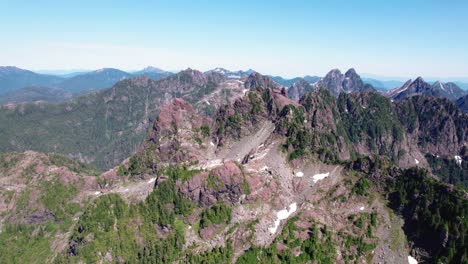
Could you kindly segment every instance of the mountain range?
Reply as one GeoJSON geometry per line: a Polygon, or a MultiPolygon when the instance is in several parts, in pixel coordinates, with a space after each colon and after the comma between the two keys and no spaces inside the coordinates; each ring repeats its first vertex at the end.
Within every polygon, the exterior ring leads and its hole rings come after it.
{"type": "Polygon", "coordinates": [[[8,93],[8,96],[1,98],[2,103],[6,101],[15,103],[24,102],[34,102],[37,96],[30,96],[31,92],[31,87],[35,87],[35,90],[39,92],[40,90],[45,94],[49,94],[53,90],[57,93],[56,97],[45,96],[38,99],[53,102],[57,102],[69,99],[69,97],[63,97],[62,94],[69,93],[73,94],[74,96],[110,87],[121,80],[137,76],[144,75],[155,80],[171,75],[172,73],[168,72],[152,67],[148,67],[140,71],[130,73],[111,68],[105,68],[94,71],[73,73],[61,76],[41,74],[26,70],[21,69],[14,67],[9,66],[5,67],[0,67],[0,97],[8,93]],[[8,101],[13,99],[22,101],[8,101]]]}
{"type": "Polygon", "coordinates": [[[222,72],[188,69],[157,81],[141,76],[124,79],[112,86],[59,104],[38,103],[3,106],[0,110],[0,144],[3,152],[0,156],[0,262],[109,263],[349,263],[405,263],[416,260],[431,263],[465,263],[468,255],[465,243],[468,223],[466,190],[468,186],[468,114],[462,112],[453,101],[443,97],[427,96],[422,92],[433,89],[418,79],[406,86],[415,93],[396,99],[380,93],[364,82],[352,68],[344,73],[334,70],[313,84],[301,78],[288,88],[267,76],[254,72],[240,78],[232,78],[222,72]],[[104,174],[88,163],[100,166],[104,174]]]}
{"type": "MultiPolygon", "coordinates": [[[[0,67],[0,102],[4,104],[7,103],[20,103],[40,101],[53,102],[61,102],[70,99],[70,93],[74,96],[78,96],[82,94],[110,87],[120,80],[140,75],[144,75],[154,80],[157,80],[174,74],[155,67],[149,66],[144,69],[139,71],[127,72],[111,68],[105,68],[94,71],[67,72],[67,74],[57,75],[40,74],[10,66],[0,67]]],[[[294,84],[303,80],[311,84],[315,84],[321,86],[335,86],[338,84],[331,84],[330,81],[340,82],[349,80],[349,77],[343,76],[339,77],[340,73],[339,70],[333,70],[324,77],[312,76],[297,77],[289,79],[278,76],[268,76],[281,85],[285,87],[290,87],[294,84]],[[344,80],[337,80],[342,77],[344,80]]],[[[426,91],[425,94],[430,95],[447,97],[452,100],[456,100],[466,93],[458,85],[465,85],[459,82],[451,82],[443,83],[442,88],[438,88],[442,82],[437,81],[432,84],[434,89],[438,89],[443,91],[426,91]],[[451,91],[444,91],[445,87],[451,91]]],[[[375,89],[384,93],[390,94],[395,93],[405,84],[401,81],[387,80],[379,80],[371,78],[359,79],[367,86],[360,89],[375,89]]],[[[232,80],[244,78],[256,71],[250,69],[246,71],[230,71],[223,68],[216,68],[207,72],[218,72],[232,80]]],[[[333,93],[337,94],[344,87],[341,87],[333,93]]],[[[346,87],[346,83],[340,86],[346,87]]]]}

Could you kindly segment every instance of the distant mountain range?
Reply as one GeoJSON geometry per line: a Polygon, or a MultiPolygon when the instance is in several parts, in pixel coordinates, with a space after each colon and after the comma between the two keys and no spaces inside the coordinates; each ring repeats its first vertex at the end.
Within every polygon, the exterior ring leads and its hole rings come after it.
{"type": "Polygon", "coordinates": [[[2,94],[29,86],[35,85],[38,86],[45,86],[49,87],[54,86],[60,83],[63,79],[62,77],[50,75],[38,74],[28,70],[24,70],[16,67],[10,66],[0,67],[0,95],[2,94]]]}
{"type": "Polygon", "coordinates": [[[433,84],[432,85],[424,81],[423,77],[418,77],[415,81],[409,80],[400,87],[391,90],[385,93],[389,97],[395,100],[400,100],[417,95],[433,96],[434,97],[447,98],[454,101],[467,94],[467,92],[463,90],[454,83],[450,82],[444,83],[438,81],[433,84]]]}
{"type": "Polygon", "coordinates": [[[0,102],[14,102],[18,103],[23,102],[31,102],[37,99],[53,102],[58,102],[72,98],[63,94],[72,94],[73,96],[109,87],[121,80],[141,75],[144,75],[154,80],[158,80],[164,77],[172,75],[172,73],[153,67],[148,67],[140,71],[131,73],[112,68],[105,68],[93,71],[87,72],[70,73],[61,76],[41,74],[11,66],[0,67],[0,102]],[[42,89],[44,96],[38,96],[42,89]]]}
{"type": "MultiPolygon", "coordinates": [[[[56,102],[61,102],[85,93],[98,90],[112,86],[119,81],[137,76],[144,75],[154,80],[158,80],[173,75],[174,73],[150,66],[138,71],[128,72],[113,68],[105,68],[93,71],[76,72],[64,71],[59,75],[43,74],[10,66],[0,67],[0,104],[33,102],[37,101],[56,102]]],[[[287,92],[297,99],[310,89],[306,83],[316,88],[321,87],[329,89],[336,96],[342,92],[353,92],[377,90],[396,100],[417,94],[439,97],[446,97],[453,101],[458,99],[467,93],[463,90],[468,88],[468,84],[461,82],[444,82],[436,81],[432,84],[424,81],[415,83],[408,91],[406,87],[414,82],[405,82],[400,80],[378,79],[371,77],[361,77],[352,69],[351,69],[343,75],[339,70],[332,70],[325,77],[313,76],[296,77],[290,79],[279,76],[266,75],[281,86],[293,89],[287,92]]],[[[250,69],[245,71],[241,70],[233,71],[222,68],[216,68],[205,72],[222,74],[229,80],[239,80],[247,77],[257,71],[250,69]]],[[[50,72],[61,73],[58,71],[46,71],[50,72]]]]}

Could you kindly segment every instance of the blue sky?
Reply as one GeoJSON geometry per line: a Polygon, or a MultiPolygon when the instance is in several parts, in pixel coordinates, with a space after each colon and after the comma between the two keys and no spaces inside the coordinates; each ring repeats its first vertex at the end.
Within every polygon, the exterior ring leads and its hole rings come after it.
{"type": "Polygon", "coordinates": [[[220,66],[230,69],[243,69],[252,68],[263,73],[287,76],[323,75],[332,68],[346,69],[354,66],[358,72],[389,76],[468,77],[468,1],[340,1],[336,0],[328,1],[206,1],[42,1],[0,0],[0,65],[11,65],[31,69],[95,69],[105,67],[113,67],[129,70],[151,65],[170,70],[183,69],[189,67],[204,70],[220,66]]]}

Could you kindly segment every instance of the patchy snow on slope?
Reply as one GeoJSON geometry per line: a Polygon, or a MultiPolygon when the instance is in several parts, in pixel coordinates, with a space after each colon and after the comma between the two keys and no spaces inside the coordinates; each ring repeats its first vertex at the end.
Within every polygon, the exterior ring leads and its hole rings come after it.
{"type": "Polygon", "coordinates": [[[295,176],[298,177],[303,177],[304,175],[304,173],[300,171],[299,171],[295,173],[295,176]]]}
{"type": "Polygon", "coordinates": [[[149,184],[155,182],[156,178],[151,178],[147,183],[149,184]]]}
{"type": "Polygon", "coordinates": [[[203,169],[209,169],[219,166],[223,164],[222,160],[218,159],[213,159],[215,160],[211,160],[201,167],[203,169]]]}
{"type": "Polygon", "coordinates": [[[415,159],[415,163],[418,164],[419,164],[419,160],[415,159]]]}
{"type": "Polygon", "coordinates": [[[245,89],[242,91],[243,95],[245,95],[249,90],[250,89],[245,89]]]}
{"type": "Polygon", "coordinates": [[[292,203],[289,207],[289,210],[285,209],[278,211],[276,214],[277,219],[275,220],[274,225],[273,227],[269,228],[270,233],[275,234],[280,224],[281,220],[287,219],[287,218],[297,210],[297,205],[296,203],[292,203]]]}
{"type": "Polygon", "coordinates": [[[408,263],[411,264],[418,264],[418,261],[414,258],[412,256],[408,256],[408,263]]]}
{"type": "Polygon", "coordinates": [[[256,153],[254,156],[251,160],[252,161],[256,160],[260,160],[264,158],[268,153],[269,152],[269,148],[266,149],[259,153],[256,153]]]}
{"type": "Polygon", "coordinates": [[[459,155],[455,156],[454,155],[455,160],[458,165],[461,165],[462,164],[462,160],[461,156],[457,156],[459,155]]]}
{"type": "Polygon", "coordinates": [[[319,181],[320,180],[322,180],[329,176],[329,172],[326,173],[319,174],[315,174],[313,177],[313,182],[315,183],[319,181]]]}

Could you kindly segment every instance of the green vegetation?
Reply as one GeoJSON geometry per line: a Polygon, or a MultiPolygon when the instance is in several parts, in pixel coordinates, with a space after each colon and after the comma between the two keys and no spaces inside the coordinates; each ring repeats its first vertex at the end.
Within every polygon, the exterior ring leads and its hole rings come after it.
{"type": "Polygon", "coordinates": [[[361,177],[352,188],[351,191],[351,195],[356,194],[356,195],[367,196],[369,195],[369,190],[371,186],[371,182],[365,178],[363,177],[361,177]]]}
{"type": "Polygon", "coordinates": [[[211,135],[210,128],[206,125],[204,125],[200,127],[201,135],[205,137],[209,137],[211,135]]]}
{"type": "Polygon", "coordinates": [[[414,242],[415,246],[423,248],[430,253],[431,259],[426,261],[437,263],[466,263],[468,260],[467,236],[468,230],[468,200],[465,193],[428,177],[426,171],[414,168],[407,170],[398,178],[388,183],[390,206],[405,218],[405,222],[404,229],[410,241],[414,242]]]}
{"type": "Polygon", "coordinates": [[[228,224],[231,218],[231,208],[225,204],[223,203],[219,203],[207,208],[202,212],[200,220],[200,226],[201,228],[205,228],[212,224],[228,224]]]}
{"type": "MultiPolygon", "coordinates": [[[[185,242],[184,237],[185,224],[182,219],[190,214],[195,205],[176,189],[175,182],[180,179],[185,180],[190,178],[197,171],[191,171],[183,166],[173,166],[162,169],[159,173],[169,177],[164,181],[158,184],[145,200],[135,205],[130,206],[119,196],[115,194],[101,196],[88,207],[77,223],[70,239],[69,255],[63,254],[56,261],[65,263],[82,261],[95,263],[107,253],[114,259],[118,258],[125,262],[162,263],[171,262],[182,257],[182,247],[185,242]]],[[[223,206],[218,206],[205,215],[207,220],[218,221],[226,212],[223,206]]]]}
{"type": "Polygon", "coordinates": [[[67,232],[73,223],[73,218],[81,209],[80,205],[71,201],[77,191],[75,186],[62,184],[57,178],[53,180],[40,182],[39,186],[29,187],[22,191],[21,195],[16,201],[16,206],[10,213],[23,220],[18,224],[14,224],[7,222],[3,225],[0,234],[0,263],[43,263],[47,260],[51,260],[54,253],[51,248],[52,242],[57,234],[67,232]],[[35,196],[38,191],[39,197],[35,196]]]}
{"type": "Polygon", "coordinates": [[[46,182],[42,183],[41,187],[41,191],[42,195],[40,198],[40,202],[48,209],[53,212],[54,218],[58,221],[62,221],[73,216],[74,213],[76,213],[72,206],[66,206],[71,199],[77,192],[76,188],[72,185],[65,185],[61,184],[58,180],[51,182],[46,182]]]}
{"type": "Polygon", "coordinates": [[[431,167],[432,172],[437,176],[443,181],[457,186],[466,190],[468,190],[468,162],[464,161],[460,165],[452,158],[444,158],[431,155],[427,154],[425,157],[431,167]]]}
{"type": "Polygon", "coordinates": [[[372,93],[366,94],[364,99],[367,107],[361,107],[362,103],[351,95],[345,93],[341,93],[338,99],[337,103],[340,113],[341,121],[341,125],[346,134],[344,135],[353,143],[367,143],[370,148],[374,150],[380,155],[386,155],[390,157],[395,156],[392,152],[393,144],[399,142],[403,139],[404,129],[400,123],[389,99],[376,93],[372,93]],[[391,136],[391,142],[386,142],[385,137],[391,136]],[[379,144],[380,148],[376,149],[379,144]]]}
{"type": "Polygon", "coordinates": [[[456,143],[463,144],[467,139],[466,127],[468,126],[466,116],[462,115],[460,109],[454,104],[448,100],[441,98],[430,98],[423,96],[415,96],[403,101],[398,106],[398,115],[402,124],[405,126],[408,132],[412,133],[417,130],[418,140],[418,145],[423,146],[430,144],[438,145],[442,142],[453,139],[448,139],[446,134],[448,128],[455,133],[450,134],[450,137],[456,136],[456,143]]]}
{"type": "Polygon", "coordinates": [[[43,263],[51,257],[51,253],[50,241],[56,231],[54,223],[49,222],[41,225],[15,225],[7,224],[2,227],[2,232],[0,232],[0,263],[43,263]]]}
{"type": "Polygon", "coordinates": [[[327,230],[327,227],[320,228],[315,224],[310,228],[308,230],[309,236],[306,240],[302,241],[294,236],[294,231],[299,229],[295,226],[294,222],[298,220],[298,217],[294,217],[289,219],[282,232],[268,248],[260,248],[254,247],[245,252],[236,262],[240,264],[255,263],[305,263],[309,262],[316,263],[334,263],[336,252],[332,241],[331,232],[327,230]],[[296,257],[291,250],[294,248],[298,248],[303,253],[296,257]],[[287,249],[279,251],[276,245],[281,244],[287,246],[287,249]]]}
{"type": "Polygon", "coordinates": [[[188,255],[185,261],[185,263],[196,264],[200,263],[207,264],[228,264],[232,262],[232,258],[234,254],[233,250],[232,249],[231,243],[228,242],[226,247],[216,247],[209,251],[194,255],[188,255]]]}
{"type": "Polygon", "coordinates": [[[15,167],[22,158],[21,155],[23,154],[11,153],[0,153],[0,177],[1,177],[9,170],[15,167]]]}
{"type": "Polygon", "coordinates": [[[50,153],[52,154],[47,154],[49,160],[51,164],[60,167],[66,167],[72,171],[78,174],[87,175],[93,175],[98,176],[101,172],[97,169],[94,166],[77,161],[71,159],[61,155],[57,154],[54,154],[50,153]]]}
{"type": "Polygon", "coordinates": [[[308,153],[307,148],[311,142],[311,138],[309,134],[303,126],[304,120],[304,112],[302,108],[296,107],[291,105],[287,105],[282,110],[279,115],[282,121],[279,126],[279,130],[280,129],[286,130],[286,141],[283,146],[285,150],[290,151],[289,156],[289,160],[296,159],[307,154],[308,153]]]}

